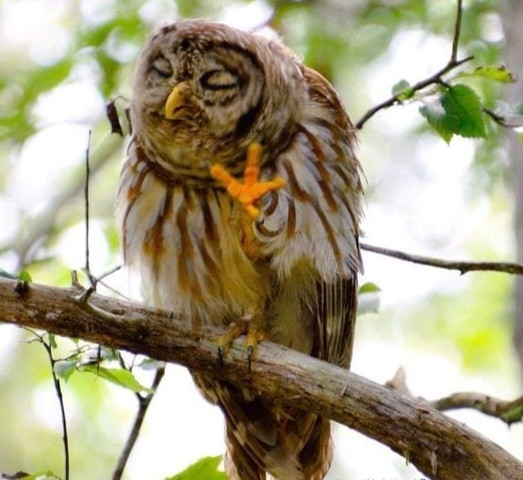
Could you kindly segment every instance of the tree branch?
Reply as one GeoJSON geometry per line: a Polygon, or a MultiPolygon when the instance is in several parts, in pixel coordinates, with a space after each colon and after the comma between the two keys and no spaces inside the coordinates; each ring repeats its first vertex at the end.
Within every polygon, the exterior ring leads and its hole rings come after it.
{"type": "MultiPolygon", "coordinates": [[[[425,79],[418,82],[408,89],[411,95],[431,85],[444,83],[443,77],[451,71],[474,58],[473,56],[469,56],[460,60],[457,59],[459,40],[461,30],[462,12],[462,0],[458,0],[457,5],[457,9],[451,53],[450,58],[447,64],[433,75],[425,79]]],[[[369,110],[357,121],[355,125],[358,130],[362,128],[367,121],[379,111],[381,110],[403,102],[404,92],[399,92],[388,99],[375,106],[369,110]]]]}
{"type": "Polygon", "coordinates": [[[135,393],[138,401],[138,410],[136,415],[130,432],[124,447],[121,453],[114,471],[111,480],[120,480],[122,476],[130,455],[138,438],[146,414],[152,400],[160,384],[165,372],[165,366],[158,368],[151,386],[151,392],[144,396],[139,393],[135,393]]]}
{"type": "MultiPolygon", "coordinates": [[[[480,393],[474,392],[457,392],[445,397],[435,400],[429,402],[432,407],[439,411],[443,411],[459,409],[475,409],[485,414],[499,419],[503,421],[509,426],[514,423],[523,421],[523,396],[511,401],[507,401],[480,393]]],[[[414,396],[408,387],[406,381],[406,372],[401,366],[396,372],[392,379],[388,380],[384,385],[401,393],[412,397],[414,396]]]]}
{"type": "Polygon", "coordinates": [[[459,261],[451,261],[432,257],[416,255],[401,251],[376,246],[362,242],[360,244],[361,249],[374,253],[418,264],[430,266],[438,268],[453,270],[458,270],[462,274],[473,271],[486,271],[501,272],[510,274],[523,275],[523,264],[508,262],[493,262],[483,261],[479,262],[459,261]]]}
{"type": "Polygon", "coordinates": [[[430,402],[433,407],[440,411],[469,408],[477,410],[485,414],[505,421],[509,426],[514,423],[522,421],[523,415],[523,396],[511,401],[507,401],[476,392],[456,392],[446,397],[430,402]]]}
{"type": "Polygon", "coordinates": [[[261,342],[249,373],[247,366],[247,356],[241,339],[234,343],[221,365],[216,352],[216,342],[222,330],[205,326],[194,332],[179,318],[129,302],[117,301],[92,293],[87,302],[78,299],[78,290],[55,288],[0,278],[0,321],[51,331],[57,334],[78,338],[112,347],[146,355],[159,360],[178,363],[211,376],[255,390],[284,404],[326,416],[381,442],[406,458],[430,478],[441,480],[454,480],[458,471],[461,480],[523,478],[523,465],[501,448],[468,428],[438,412],[425,402],[409,397],[365,379],[344,369],[268,342],[261,342]]]}

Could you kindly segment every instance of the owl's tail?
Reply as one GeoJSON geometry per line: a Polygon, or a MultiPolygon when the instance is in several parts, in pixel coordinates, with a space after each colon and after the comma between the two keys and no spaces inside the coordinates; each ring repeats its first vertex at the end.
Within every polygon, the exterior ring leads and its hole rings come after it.
{"type": "Polygon", "coordinates": [[[277,406],[261,397],[253,395],[244,389],[200,375],[194,375],[197,385],[206,392],[207,398],[218,404],[224,412],[226,420],[226,434],[227,452],[225,458],[225,470],[231,480],[266,480],[266,473],[277,480],[323,480],[331,464],[333,453],[329,420],[314,414],[286,407],[277,406]]]}

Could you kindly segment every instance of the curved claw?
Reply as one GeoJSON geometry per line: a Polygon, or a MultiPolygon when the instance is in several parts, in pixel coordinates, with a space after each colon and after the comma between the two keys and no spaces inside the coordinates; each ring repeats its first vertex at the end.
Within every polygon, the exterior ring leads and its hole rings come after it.
{"type": "Polygon", "coordinates": [[[217,351],[219,361],[222,367],[225,365],[224,360],[224,354],[225,354],[223,346],[219,345],[217,351]]]}
{"type": "Polygon", "coordinates": [[[225,364],[224,359],[228,352],[233,341],[243,334],[247,334],[246,336],[245,343],[247,356],[248,370],[250,373],[252,364],[256,354],[257,344],[266,338],[266,334],[262,317],[257,315],[246,315],[237,321],[230,324],[226,332],[220,336],[217,343],[218,345],[217,351],[219,360],[222,366],[225,364]]]}
{"type": "Polygon", "coordinates": [[[248,367],[248,371],[251,372],[252,359],[253,359],[254,352],[254,348],[252,345],[248,345],[247,348],[247,357],[248,367]]]}
{"type": "Polygon", "coordinates": [[[248,148],[247,152],[246,165],[244,171],[244,181],[242,182],[233,177],[224,166],[217,164],[212,167],[210,171],[212,177],[221,183],[226,189],[228,193],[240,203],[253,220],[259,219],[260,211],[254,204],[264,195],[270,191],[276,190],[281,188],[286,184],[282,178],[278,177],[268,181],[259,181],[260,167],[260,159],[262,148],[259,143],[253,143],[248,148]]]}

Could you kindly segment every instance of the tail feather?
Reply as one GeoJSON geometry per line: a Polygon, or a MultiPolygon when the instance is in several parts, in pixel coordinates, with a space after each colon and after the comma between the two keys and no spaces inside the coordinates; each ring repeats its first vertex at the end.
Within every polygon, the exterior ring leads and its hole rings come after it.
{"type": "Polygon", "coordinates": [[[205,389],[207,398],[211,399],[220,406],[226,417],[226,436],[227,452],[225,456],[225,468],[230,480],[265,480],[267,473],[278,480],[320,480],[324,478],[331,464],[333,454],[329,420],[315,414],[277,405],[261,397],[227,383],[217,381],[209,377],[194,374],[198,386],[205,389]]]}

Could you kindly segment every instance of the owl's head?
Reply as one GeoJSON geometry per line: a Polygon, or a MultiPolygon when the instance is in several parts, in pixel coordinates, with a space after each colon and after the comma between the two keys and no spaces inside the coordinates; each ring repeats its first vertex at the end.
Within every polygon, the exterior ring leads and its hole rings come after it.
{"type": "Polygon", "coordinates": [[[208,175],[209,165],[219,162],[234,168],[243,156],[248,145],[255,141],[263,144],[265,152],[284,147],[289,134],[288,129],[306,97],[305,85],[299,61],[280,43],[215,23],[198,20],[185,20],[162,28],[151,36],[139,58],[135,74],[131,112],[133,128],[145,149],[173,171],[190,170],[191,174],[208,175]]]}

